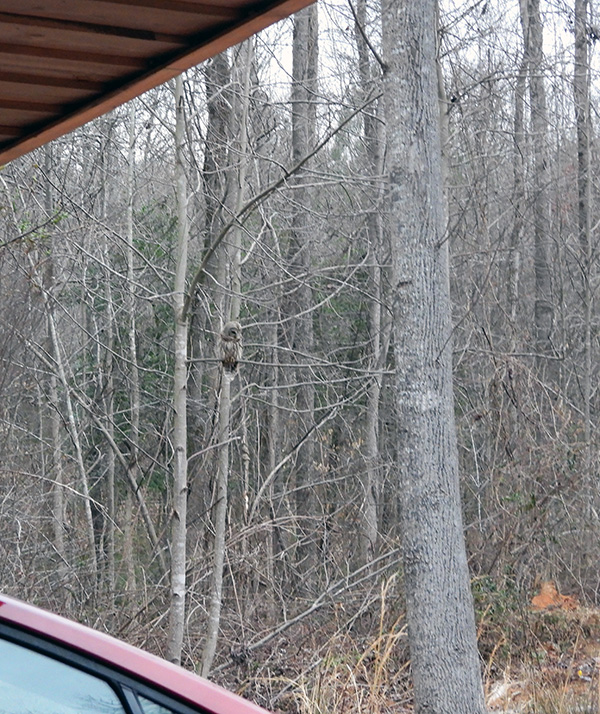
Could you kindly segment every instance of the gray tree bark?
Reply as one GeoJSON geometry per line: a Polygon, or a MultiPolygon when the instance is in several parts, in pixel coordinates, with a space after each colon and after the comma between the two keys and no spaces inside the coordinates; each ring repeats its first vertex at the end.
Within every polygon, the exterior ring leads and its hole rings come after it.
{"type": "Polygon", "coordinates": [[[174,455],[173,478],[173,510],[171,528],[171,584],[167,656],[169,660],[179,664],[181,659],[185,621],[186,579],[187,495],[188,484],[187,477],[187,353],[188,319],[184,312],[188,248],[187,185],[183,160],[183,151],[185,132],[185,122],[183,88],[183,80],[180,75],[176,80],[175,91],[176,113],[175,148],[175,175],[178,221],[178,239],[173,304],[175,327],[173,398],[173,434],[172,439],[174,455]]]}
{"type": "MultiPolygon", "coordinates": [[[[214,535],[213,556],[205,646],[202,654],[201,675],[208,677],[215,656],[220,625],[223,591],[223,574],[226,552],[227,512],[230,468],[231,414],[231,377],[221,370],[219,380],[217,437],[218,453],[213,515],[214,535]]],[[[233,67],[232,75],[236,78],[236,91],[230,121],[238,126],[230,128],[231,136],[238,134],[234,144],[230,163],[237,168],[229,170],[232,187],[231,199],[234,213],[238,213],[243,203],[248,159],[248,142],[247,129],[249,102],[250,73],[253,60],[253,42],[250,38],[242,47],[243,59],[241,66],[233,67]]],[[[242,232],[240,225],[232,226],[230,241],[219,248],[220,273],[225,276],[223,302],[222,323],[239,320],[241,305],[241,254],[242,232]]]]}
{"type": "MultiPolygon", "coordinates": [[[[367,563],[373,559],[376,551],[379,529],[379,502],[382,488],[381,463],[379,448],[379,410],[385,362],[388,351],[392,319],[383,307],[385,303],[384,286],[384,254],[387,247],[384,243],[384,236],[381,212],[372,205],[369,209],[366,225],[366,236],[371,256],[370,276],[372,297],[369,313],[369,322],[371,346],[371,367],[373,374],[367,391],[367,412],[365,418],[365,469],[362,479],[363,498],[361,511],[362,523],[360,538],[361,563],[367,563]]],[[[363,117],[363,134],[366,150],[366,161],[369,179],[374,184],[369,198],[376,206],[381,198],[384,148],[382,123],[378,115],[380,103],[365,110],[363,117]]],[[[378,79],[378,75],[373,68],[366,36],[366,25],[367,9],[366,0],[359,0],[356,5],[355,18],[355,36],[358,53],[360,85],[363,101],[367,99],[378,79]]]]}
{"type": "MultiPolygon", "coordinates": [[[[294,15],[292,90],[291,94],[292,110],[292,153],[294,165],[304,157],[315,145],[317,64],[318,60],[318,9],[316,3],[294,15]]],[[[294,210],[292,220],[290,254],[293,272],[298,278],[293,297],[288,296],[293,305],[289,311],[297,315],[294,321],[292,347],[302,355],[311,354],[313,347],[313,335],[312,290],[308,279],[311,264],[309,212],[310,191],[306,184],[306,175],[298,174],[292,178],[294,210]]],[[[299,524],[297,558],[299,571],[306,575],[313,570],[315,558],[314,528],[315,522],[315,501],[312,483],[314,464],[314,435],[310,433],[298,452],[296,471],[296,491],[295,506],[299,524]]],[[[315,390],[310,378],[310,372],[299,370],[301,385],[298,389],[296,408],[299,419],[301,436],[310,430],[314,422],[315,390]]],[[[303,578],[304,584],[310,587],[311,577],[303,578]]]]}
{"type": "MultiPolygon", "coordinates": [[[[231,130],[233,126],[233,93],[231,71],[227,51],[217,55],[204,65],[207,120],[204,145],[204,160],[201,171],[202,189],[204,201],[204,230],[199,234],[204,236],[202,250],[206,251],[220,232],[230,215],[231,201],[230,171],[228,165],[228,147],[232,141],[231,130]]],[[[202,360],[193,360],[190,369],[188,412],[188,442],[191,454],[201,454],[211,436],[212,420],[206,420],[206,413],[216,413],[218,394],[218,371],[202,360]],[[208,385],[208,397],[203,391],[208,385]]],[[[214,301],[217,311],[225,309],[224,289],[203,293],[192,288],[189,294],[193,297],[189,340],[193,352],[202,357],[214,354],[214,333],[220,320],[227,322],[225,312],[218,316],[216,327],[210,304],[214,301]],[[200,294],[206,295],[205,299],[198,299],[200,294]]],[[[203,547],[208,547],[208,519],[203,516],[211,509],[211,480],[206,477],[206,459],[192,455],[189,463],[191,496],[189,503],[191,524],[197,541],[203,547]]],[[[223,249],[220,245],[205,266],[206,273],[212,275],[216,284],[224,287],[226,275],[223,249]]]]}
{"type": "Polygon", "coordinates": [[[206,639],[203,651],[200,672],[202,676],[208,677],[215,656],[219,630],[222,603],[223,581],[223,572],[225,561],[229,467],[230,455],[229,450],[230,432],[231,402],[230,379],[223,374],[219,399],[218,442],[219,446],[218,454],[213,522],[214,528],[213,562],[210,587],[208,615],[206,630],[206,639]]]}
{"type": "Polygon", "coordinates": [[[399,423],[398,466],[403,544],[403,564],[416,713],[485,712],[477,647],[473,606],[463,532],[459,486],[458,461],[453,405],[451,349],[452,330],[449,291],[449,268],[444,206],[436,60],[436,4],[434,0],[406,2],[383,1],[383,43],[386,72],[384,81],[389,167],[389,193],[387,199],[395,277],[397,286],[394,302],[395,327],[396,399],[399,423]]]}
{"type": "MultiPolygon", "coordinates": [[[[50,372],[48,379],[48,394],[51,408],[48,412],[47,420],[49,424],[49,440],[51,446],[52,502],[53,542],[59,561],[57,572],[58,581],[65,591],[65,604],[69,605],[70,595],[67,581],[69,573],[65,534],[65,503],[64,492],[65,478],[61,446],[61,420],[59,402],[58,380],[55,372],[50,372]]],[[[53,245],[45,262],[44,274],[43,278],[45,290],[54,298],[54,247],[53,245]]],[[[54,210],[53,189],[48,180],[45,192],[45,207],[48,218],[52,215],[54,210]]],[[[45,170],[49,177],[52,164],[52,144],[47,144],[44,150],[45,170]]],[[[51,337],[49,315],[47,321],[47,352],[56,361],[57,357],[54,353],[54,347],[51,337]]]]}
{"type": "MultiPolygon", "coordinates": [[[[128,473],[128,482],[138,484],[140,479],[139,456],[140,421],[141,397],[137,345],[137,334],[134,231],[133,215],[135,191],[134,185],[135,177],[135,150],[136,118],[135,101],[130,104],[129,121],[129,132],[127,180],[126,236],[127,242],[127,282],[126,305],[128,325],[129,391],[130,399],[129,409],[130,415],[130,435],[128,473]]],[[[133,494],[128,492],[126,497],[123,552],[126,575],[126,590],[132,593],[136,590],[136,577],[134,557],[134,540],[135,529],[133,521],[133,494]]]]}
{"type": "MultiPolygon", "coordinates": [[[[523,217],[525,200],[524,175],[524,163],[523,158],[525,150],[524,133],[524,104],[527,74],[527,63],[524,56],[516,79],[514,102],[514,140],[513,163],[513,225],[510,240],[510,252],[507,287],[507,306],[513,332],[517,331],[517,319],[519,312],[519,286],[520,282],[523,223],[523,217]]],[[[514,337],[511,341],[513,350],[515,346],[514,337]]]]}
{"type": "Polygon", "coordinates": [[[523,28],[525,57],[529,72],[529,90],[531,113],[531,127],[533,158],[533,212],[535,295],[534,315],[536,348],[539,368],[543,371],[547,368],[545,356],[553,354],[552,335],[554,312],[551,277],[549,261],[550,247],[550,223],[548,127],[547,105],[543,61],[543,28],[539,0],[520,0],[521,20],[523,28]]]}
{"type": "Polygon", "coordinates": [[[589,448],[591,436],[592,352],[593,286],[593,268],[591,230],[591,208],[592,198],[590,174],[590,149],[592,134],[592,127],[590,113],[590,62],[588,44],[588,0],[575,0],[575,57],[573,82],[577,136],[577,147],[578,169],[577,175],[578,195],[578,223],[583,287],[582,291],[584,331],[584,366],[582,382],[585,441],[589,448]]]}

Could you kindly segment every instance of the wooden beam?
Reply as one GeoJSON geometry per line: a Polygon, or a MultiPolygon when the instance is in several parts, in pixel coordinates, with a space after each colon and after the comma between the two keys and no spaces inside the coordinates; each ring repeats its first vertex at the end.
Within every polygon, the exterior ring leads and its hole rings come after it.
{"type": "Polygon", "coordinates": [[[51,48],[42,46],[21,44],[5,43],[0,43],[0,53],[11,55],[17,55],[41,58],[46,60],[53,59],[72,61],[81,64],[99,64],[111,66],[141,69],[146,67],[147,61],[143,58],[133,57],[125,55],[106,54],[95,52],[90,52],[51,48]]]}
{"type": "Polygon", "coordinates": [[[0,109],[8,109],[37,112],[46,112],[51,113],[59,111],[64,108],[63,104],[59,103],[41,102],[37,101],[8,99],[0,97],[0,109]]]}
{"type": "Polygon", "coordinates": [[[26,26],[53,29],[70,32],[95,34],[102,36],[122,37],[144,41],[169,43],[180,45],[186,40],[184,35],[165,33],[127,27],[77,21],[50,18],[29,14],[24,14],[0,12],[0,23],[7,24],[16,24],[26,26]]]}
{"type": "Polygon", "coordinates": [[[175,12],[188,13],[196,15],[206,15],[236,21],[244,18],[247,14],[244,9],[240,10],[239,8],[225,6],[218,2],[185,2],[185,0],[95,0],[95,2],[103,2],[128,6],[145,8],[150,7],[168,12],[175,12]]]}
{"type": "Polygon", "coordinates": [[[106,85],[102,82],[91,80],[86,80],[69,77],[62,77],[45,75],[41,73],[37,74],[33,74],[20,72],[7,72],[0,70],[0,82],[7,82],[15,84],[28,84],[32,85],[60,87],[93,92],[100,92],[106,85]]]}

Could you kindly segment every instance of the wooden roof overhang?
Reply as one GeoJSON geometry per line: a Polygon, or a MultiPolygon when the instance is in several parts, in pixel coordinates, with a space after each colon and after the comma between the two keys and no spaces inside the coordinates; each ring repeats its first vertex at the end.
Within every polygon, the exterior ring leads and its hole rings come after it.
{"type": "Polygon", "coordinates": [[[228,48],[273,23],[311,4],[310,0],[0,0],[0,164],[10,161],[74,129],[228,48]]]}

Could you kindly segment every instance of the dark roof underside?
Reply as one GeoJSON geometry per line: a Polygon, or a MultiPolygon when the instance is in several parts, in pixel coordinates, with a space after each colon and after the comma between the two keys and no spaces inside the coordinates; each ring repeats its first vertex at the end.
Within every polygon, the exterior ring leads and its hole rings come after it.
{"type": "Polygon", "coordinates": [[[0,164],[5,163],[76,128],[151,88],[159,85],[206,59],[245,39],[256,32],[310,4],[311,0],[0,0],[0,164]]]}

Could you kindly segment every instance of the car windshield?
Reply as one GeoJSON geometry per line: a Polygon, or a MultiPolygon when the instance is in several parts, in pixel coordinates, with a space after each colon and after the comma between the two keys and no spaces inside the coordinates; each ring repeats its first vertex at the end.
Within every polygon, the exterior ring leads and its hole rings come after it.
{"type": "Polygon", "coordinates": [[[0,640],[0,714],[123,714],[124,710],[116,694],[107,682],[54,659],[11,642],[0,640]]]}

